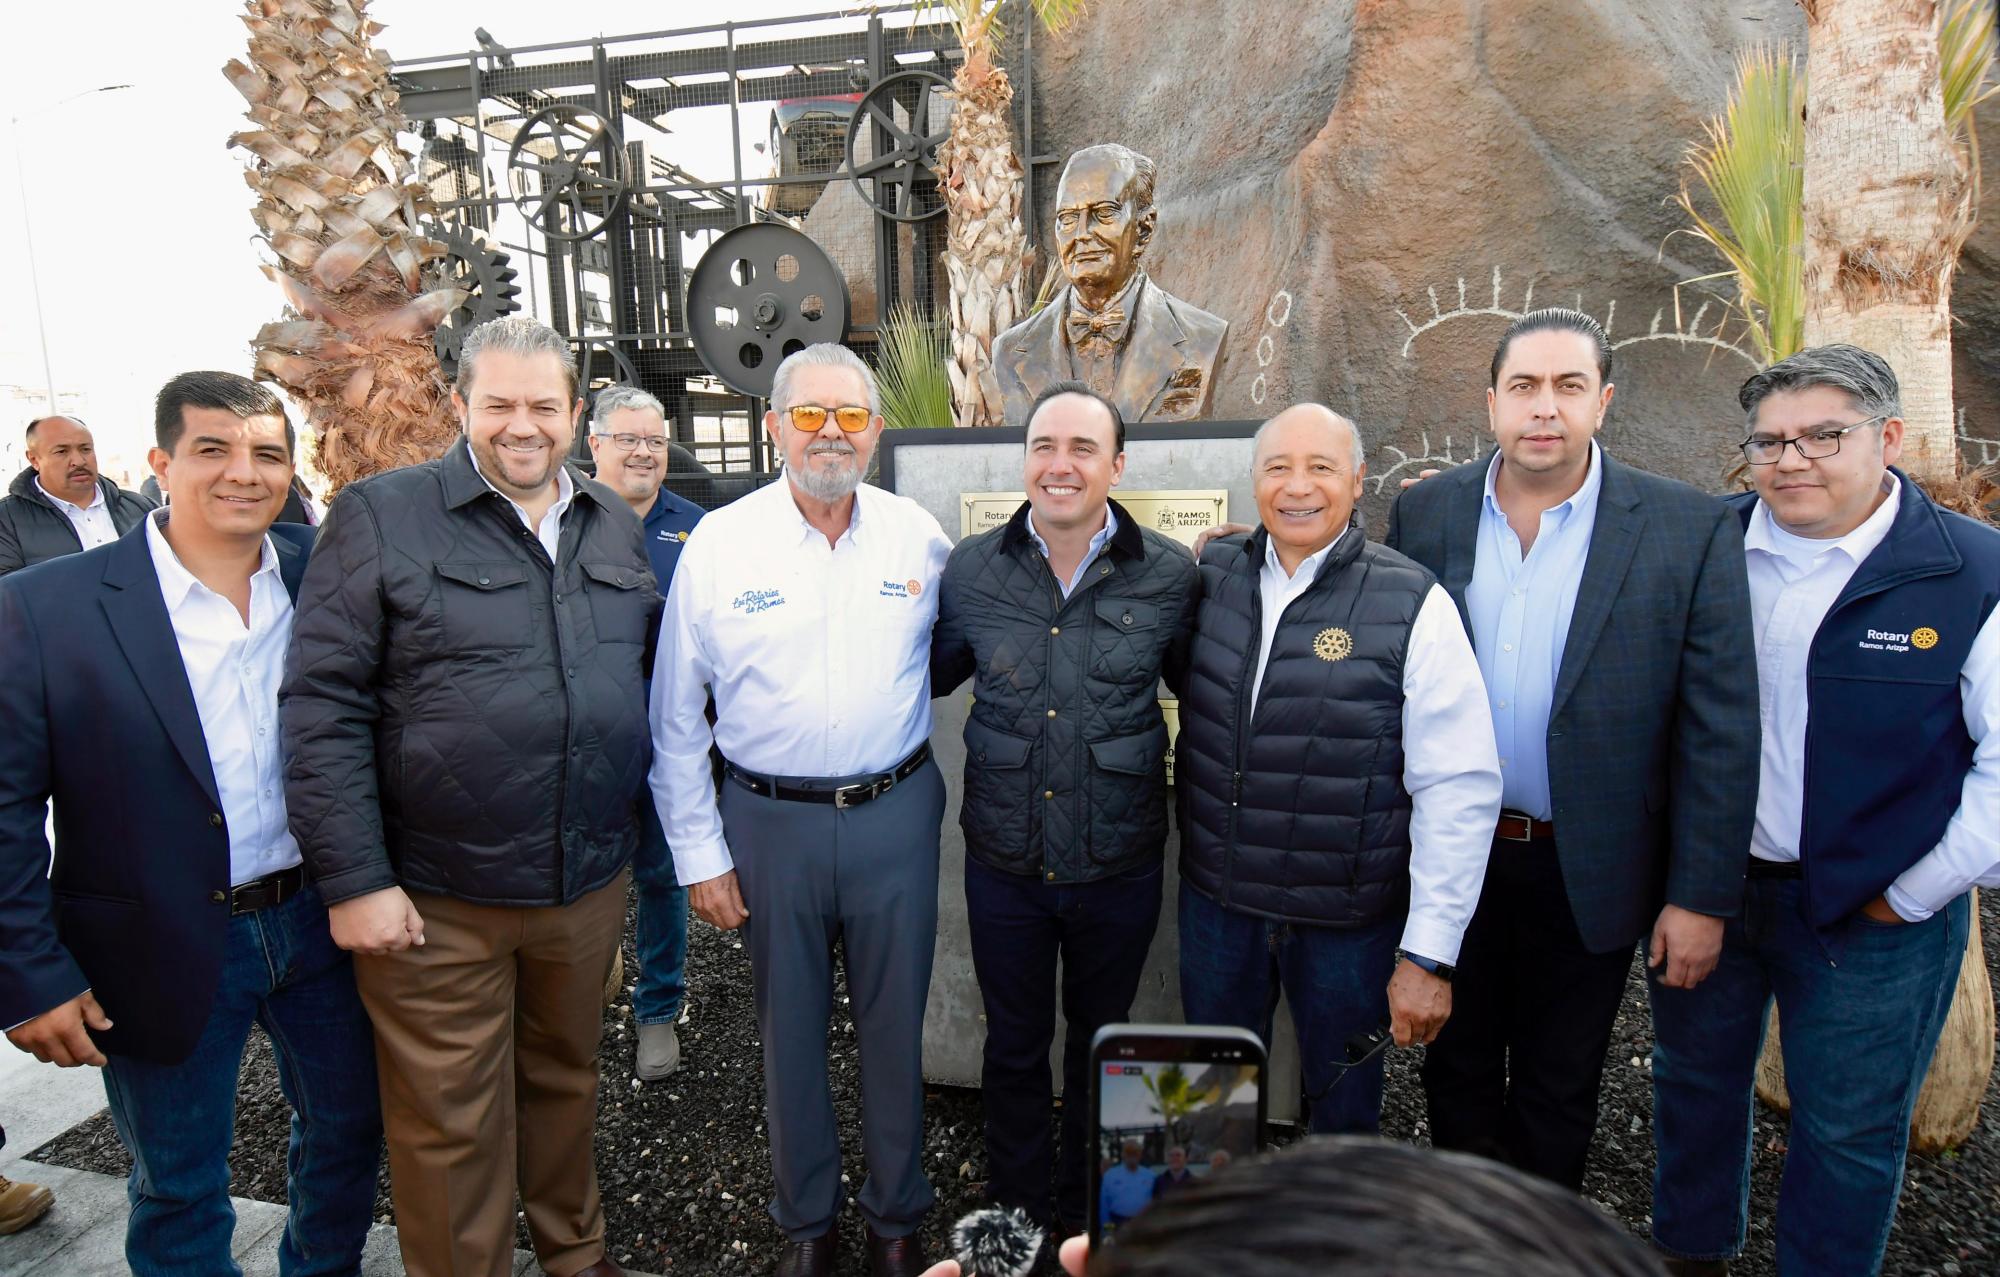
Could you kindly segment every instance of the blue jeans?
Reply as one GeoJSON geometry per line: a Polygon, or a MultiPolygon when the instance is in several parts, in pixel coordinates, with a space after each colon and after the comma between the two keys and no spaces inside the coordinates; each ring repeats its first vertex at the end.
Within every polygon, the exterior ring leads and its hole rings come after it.
{"type": "Polygon", "coordinates": [[[1654,1182],[1653,1237],[1663,1253],[1690,1259],[1733,1259],[1743,1248],[1747,1221],[1755,1064],[1775,995],[1792,1123],[1776,1216],[1776,1266],[1783,1277],[1835,1277],[1878,1272],[1900,1192],[1912,1112],[1955,987],[1969,930],[1970,902],[1964,895],[1926,922],[1893,926],[1856,918],[1834,963],[1800,913],[1798,881],[1752,879],[1739,917],[1729,920],[1717,970],[1693,990],[1672,990],[1649,980],[1654,1023],[1654,1128],[1658,1157],[1654,1182]]]}
{"type": "Polygon", "coordinates": [[[640,842],[632,864],[637,891],[636,953],[640,969],[632,997],[634,1020],[640,1025],[677,1022],[682,1013],[685,994],[684,972],[687,947],[688,909],[686,889],[677,882],[674,862],[649,794],[640,805],[640,842]]]}
{"type": "Polygon", "coordinates": [[[169,1066],[111,1054],[102,1075],[116,1129],[135,1162],[128,1183],[127,1260],[134,1277],[241,1277],[230,1252],[235,1216],[228,1194],[236,1094],[241,1060],[252,1021],[264,1027],[273,1045],[282,1090],[292,1108],[288,1157],[289,1216],[278,1254],[282,1277],[356,1275],[372,1214],[382,1142],[372,1030],[356,991],[349,956],[332,943],[326,909],[311,887],[282,904],[227,919],[228,934],[220,980],[205,1029],[187,1060],[169,1066]]]}
{"type": "Polygon", "coordinates": [[[1379,1132],[1383,1088],[1383,1054],[1378,1052],[1362,1065],[1342,1071],[1348,1040],[1388,1023],[1387,989],[1404,920],[1400,917],[1357,928],[1321,927],[1279,922],[1225,908],[1183,881],[1179,893],[1180,980],[1184,1016],[1189,1024],[1235,1025],[1255,1031],[1268,1046],[1281,987],[1298,1031],[1312,1134],[1379,1132]]]}

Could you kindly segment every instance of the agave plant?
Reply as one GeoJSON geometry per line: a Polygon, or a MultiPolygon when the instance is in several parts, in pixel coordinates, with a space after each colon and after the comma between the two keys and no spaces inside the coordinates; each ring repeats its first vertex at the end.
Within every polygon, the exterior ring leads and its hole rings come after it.
{"type": "Polygon", "coordinates": [[[245,177],[258,199],[252,214],[275,259],[263,269],[283,289],[288,311],[254,338],[257,377],[281,385],[306,412],[319,468],[334,489],[365,475],[436,456],[458,432],[432,344],[435,327],[464,297],[456,288],[436,287],[427,266],[446,252],[416,228],[429,199],[394,137],[404,124],[390,80],[388,56],[371,43],[382,27],[366,15],[368,0],[248,0],[244,21],[249,30],[248,60],[230,60],[223,71],[246,100],[252,126],[229,139],[256,157],[245,177]]]}
{"type": "Polygon", "coordinates": [[[952,384],[946,369],[951,350],[939,326],[925,319],[915,307],[906,302],[896,304],[879,336],[876,381],[887,428],[915,428],[945,426],[951,422],[953,414],[952,384]]]}
{"type": "MultiPolygon", "coordinates": [[[[994,60],[1002,34],[998,13],[1004,0],[927,0],[918,12],[941,7],[953,27],[966,56],[952,79],[955,102],[948,139],[939,152],[940,184],[947,211],[947,242],[944,254],[950,291],[950,357],[947,364],[959,426],[1003,425],[1002,399],[990,354],[993,339],[1027,315],[1022,280],[1026,238],[1021,218],[1023,168],[1014,144],[1010,110],[1014,91],[1005,70],[994,60]]],[[[1035,19],[1052,31],[1061,31],[1082,12],[1085,0],[1028,0],[1035,19]]]]}

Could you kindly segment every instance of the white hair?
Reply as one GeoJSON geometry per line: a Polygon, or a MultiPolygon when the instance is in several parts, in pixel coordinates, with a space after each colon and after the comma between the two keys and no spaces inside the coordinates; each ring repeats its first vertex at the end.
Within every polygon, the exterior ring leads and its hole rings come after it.
{"type": "MultiPolygon", "coordinates": [[[[1357,424],[1349,418],[1337,413],[1333,413],[1335,420],[1347,426],[1351,434],[1352,446],[1352,464],[1357,474],[1365,463],[1365,446],[1357,424]]],[[[1275,416],[1261,424],[1253,437],[1253,458],[1260,452],[1262,441],[1266,432],[1277,419],[1275,416]]]]}
{"type": "Polygon", "coordinates": [[[873,373],[865,361],[845,346],[837,343],[820,343],[807,346],[784,359],[774,373],[770,402],[771,411],[781,412],[792,406],[791,383],[797,369],[804,367],[840,367],[856,372],[864,383],[871,415],[880,415],[880,400],[873,373]]]}
{"type": "Polygon", "coordinates": [[[486,351],[501,351],[528,356],[545,353],[555,355],[567,379],[569,398],[573,401],[577,396],[578,372],[574,353],[568,340],[549,326],[525,315],[509,315],[489,321],[467,332],[461,347],[454,389],[464,398],[473,383],[476,358],[486,351]]]}
{"type": "Polygon", "coordinates": [[[609,435],[608,421],[614,413],[629,409],[637,409],[649,411],[659,416],[664,423],[666,415],[661,401],[651,394],[637,387],[618,385],[604,389],[597,397],[591,414],[591,434],[609,435]]]}

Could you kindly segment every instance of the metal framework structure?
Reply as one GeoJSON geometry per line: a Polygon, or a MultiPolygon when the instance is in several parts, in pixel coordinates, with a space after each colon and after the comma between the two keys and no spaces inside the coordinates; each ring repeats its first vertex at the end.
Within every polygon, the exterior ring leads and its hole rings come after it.
{"type": "MultiPolygon", "coordinates": [[[[696,460],[714,479],[688,484],[695,500],[724,501],[776,468],[757,426],[763,403],[724,387],[697,353],[688,284],[707,246],[729,229],[760,222],[797,226],[830,254],[858,299],[847,341],[865,356],[871,353],[878,321],[903,300],[937,322],[945,283],[937,263],[945,229],[933,180],[912,157],[920,97],[951,76],[961,55],[948,23],[927,21],[907,5],[514,47],[478,30],[472,51],[396,62],[402,108],[425,138],[419,168],[431,185],[455,270],[474,296],[440,332],[440,355],[451,361],[465,326],[523,306],[572,340],[590,392],[614,382],[642,386],[665,404],[681,468],[696,460]],[[745,142],[770,103],[769,172],[746,171],[745,142]],[[848,146],[834,150],[828,126],[849,128],[848,146]],[[880,110],[876,85],[902,105],[880,110]]],[[[1033,147],[1032,20],[1012,22],[1005,60],[1014,79],[1031,210],[1038,167],[1054,162],[1033,147]]]]}

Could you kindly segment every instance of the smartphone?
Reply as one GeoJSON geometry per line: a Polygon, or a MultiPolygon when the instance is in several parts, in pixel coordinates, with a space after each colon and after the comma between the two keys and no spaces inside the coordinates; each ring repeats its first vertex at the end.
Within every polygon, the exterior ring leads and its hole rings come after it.
{"type": "Polygon", "coordinates": [[[1116,1230],[1162,1197],[1192,1188],[1234,1159],[1252,1155],[1265,1145],[1267,1055],[1256,1034],[1236,1027],[1114,1023],[1101,1029],[1092,1040],[1090,1109],[1094,1146],[1088,1159],[1088,1223],[1092,1248],[1115,1243],[1116,1230]]]}

